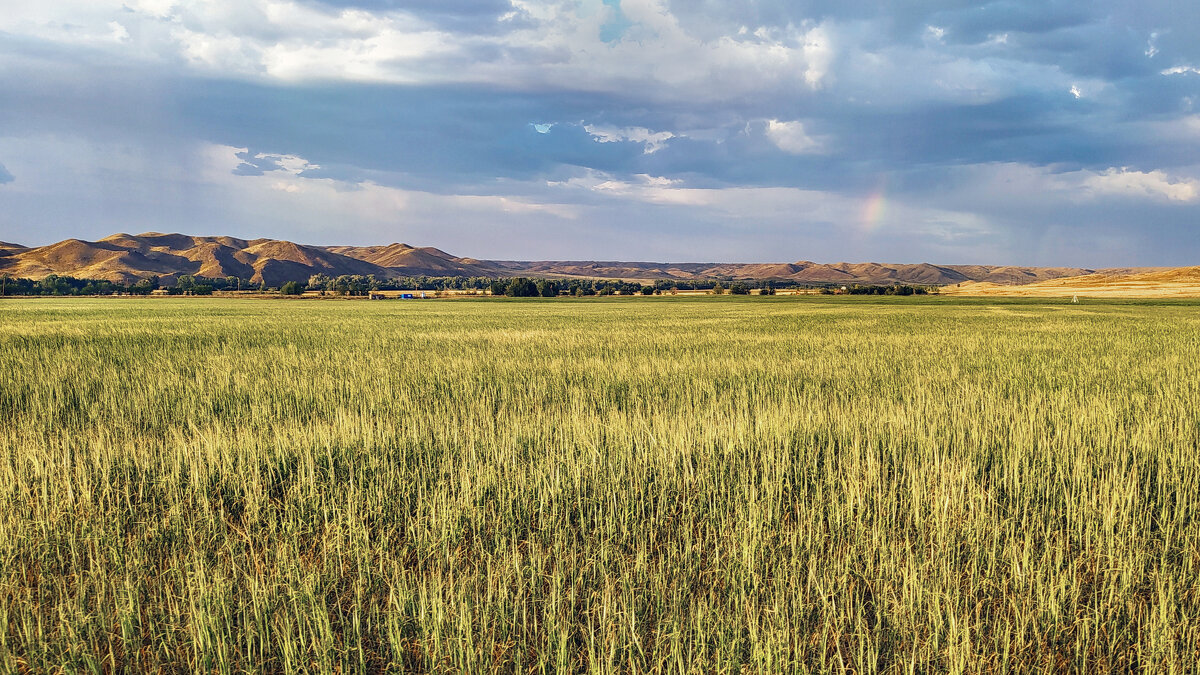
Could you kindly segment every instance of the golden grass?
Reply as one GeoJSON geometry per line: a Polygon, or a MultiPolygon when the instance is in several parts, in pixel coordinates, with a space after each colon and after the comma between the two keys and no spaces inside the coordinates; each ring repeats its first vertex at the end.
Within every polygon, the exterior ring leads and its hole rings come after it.
{"type": "Polygon", "coordinates": [[[944,287],[939,291],[944,295],[1045,298],[1077,296],[1091,298],[1200,298],[1200,266],[1129,274],[1095,274],[1061,278],[1024,285],[1006,286],[983,282],[966,282],[944,287]]]}
{"type": "Polygon", "coordinates": [[[0,671],[409,672],[1190,672],[1200,656],[1200,316],[1190,304],[1072,306],[921,298],[654,298],[331,303],[204,299],[43,299],[0,304],[0,671]]]}

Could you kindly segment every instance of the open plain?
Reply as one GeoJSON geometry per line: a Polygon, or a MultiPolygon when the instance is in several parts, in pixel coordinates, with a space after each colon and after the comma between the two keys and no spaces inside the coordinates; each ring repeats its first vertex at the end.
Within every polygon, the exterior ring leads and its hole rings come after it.
{"type": "Polygon", "coordinates": [[[1200,657],[1200,305],[1182,301],[1099,301],[791,296],[353,302],[130,298],[5,300],[0,308],[0,671],[536,672],[1190,672],[1200,657]]]}

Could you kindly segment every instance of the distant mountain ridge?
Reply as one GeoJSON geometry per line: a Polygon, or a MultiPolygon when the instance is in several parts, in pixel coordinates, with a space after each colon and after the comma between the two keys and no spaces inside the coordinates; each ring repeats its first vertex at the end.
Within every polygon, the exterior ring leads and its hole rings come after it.
{"type": "Polygon", "coordinates": [[[289,281],[306,281],[312,275],[374,275],[383,279],[409,276],[560,277],[687,280],[721,278],[788,281],[817,284],[906,284],[943,285],[970,282],[1015,285],[1088,274],[1136,271],[1054,267],[855,263],[679,263],[600,261],[492,261],[457,257],[436,248],[395,243],[382,246],[313,246],[272,239],[248,240],[224,236],[197,236],[151,232],[135,235],[119,233],[94,242],[71,238],[51,245],[32,248],[0,242],[0,274],[37,279],[53,274],[126,283],[157,275],[167,284],[182,275],[215,278],[234,276],[275,287],[289,281]]]}
{"type": "Polygon", "coordinates": [[[150,232],[137,235],[116,234],[94,242],[72,239],[37,248],[0,245],[0,273],[36,279],[53,274],[126,283],[156,275],[168,283],[182,275],[217,278],[233,276],[273,286],[290,281],[305,281],[314,274],[339,275],[374,275],[378,277],[481,275],[493,274],[497,271],[474,260],[456,258],[436,249],[420,249],[401,244],[382,247],[325,247],[304,245],[282,240],[262,239],[247,240],[221,236],[196,236],[150,232]]]}

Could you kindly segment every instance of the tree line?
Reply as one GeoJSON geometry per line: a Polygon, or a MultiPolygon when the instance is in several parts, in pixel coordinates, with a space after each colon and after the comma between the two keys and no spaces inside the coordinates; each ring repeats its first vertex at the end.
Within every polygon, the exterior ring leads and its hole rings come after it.
{"type": "Polygon", "coordinates": [[[162,288],[168,295],[210,295],[215,291],[238,290],[267,290],[266,286],[235,277],[218,278],[196,277],[189,275],[182,275],[169,285],[162,284],[160,277],[152,276],[128,283],[52,274],[39,280],[0,275],[0,296],[79,296],[123,294],[128,295],[147,295],[162,288]]]}
{"type": "MultiPolygon", "coordinates": [[[[232,276],[215,278],[180,275],[172,283],[153,276],[128,283],[78,278],[67,275],[51,275],[39,280],[0,275],[0,296],[144,295],[160,290],[169,295],[210,295],[216,291],[278,292],[284,295],[300,295],[308,290],[337,295],[359,296],[382,290],[407,290],[428,291],[467,290],[488,291],[492,296],[526,297],[641,295],[667,294],[682,291],[705,291],[715,294],[748,295],[756,289],[763,295],[774,295],[777,288],[815,287],[788,281],[755,281],[720,279],[694,280],[658,280],[646,284],[623,280],[601,279],[572,279],[410,276],[380,279],[372,275],[338,275],[315,274],[307,282],[289,281],[277,287],[232,276]]],[[[936,287],[912,285],[871,285],[855,284],[851,286],[814,286],[823,294],[919,295],[936,292],[936,287]]]]}
{"type": "Polygon", "coordinates": [[[906,285],[902,284],[884,285],[869,285],[856,284],[838,288],[824,287],[820,290],[824,294],[843,293],[853,295],[898,295],[902,296],[915,295],[923,295],[937,292],[937,286],[906,285]]]}

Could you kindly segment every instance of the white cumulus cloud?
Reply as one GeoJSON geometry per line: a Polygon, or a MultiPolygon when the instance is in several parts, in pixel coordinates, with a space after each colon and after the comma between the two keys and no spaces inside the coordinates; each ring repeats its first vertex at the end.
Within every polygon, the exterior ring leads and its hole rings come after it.
{"type": "Polygon", "coordinates": [[[1101,173],[1093,174],[1083,180],[1083,186],[1094,193],[1100,194],[1164,199],[1175,202],[1195,202],[1200,195],[1200,181],[1170,176],[1161,169],[1145,172],[1113,167],[1101,173]]]}
{"type": "Polygon", "coordinates": [[[618,128],[609,126],[593,125],[584,125],[584,129],[598,142],[607,143],[627,141],[640,143],[644,144],[644,154],[651,154],[661,149],[668,140],[677,137],[674,133],[666,131],[654,132],[642,127],[636,127],[618,128]]]}
{"type": "Polygon", "coordinates": [[[766,135],[770,141],[783,151],[793,154],[805,154],[819,152],[822,144],[807,133],[801,121],[783,121],[772,119],[767,121],[766,135]]]}

